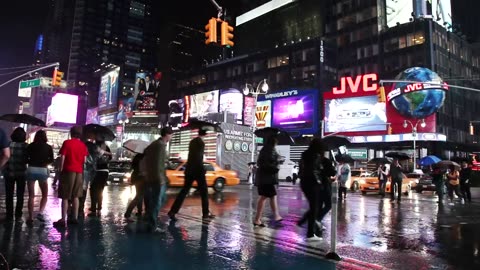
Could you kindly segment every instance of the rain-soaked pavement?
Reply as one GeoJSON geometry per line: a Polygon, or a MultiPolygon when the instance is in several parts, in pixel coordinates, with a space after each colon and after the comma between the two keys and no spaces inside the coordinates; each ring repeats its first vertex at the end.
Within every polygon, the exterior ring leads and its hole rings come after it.
{"type": "MultiPolygon", "coordinates": [[[[382,200],[376,195],[349,194],[346,201],[339,205],[338,252],[344,260],[338,262],[326,260],[324,255],[329,251],[330,215],[325,220],[324,240],[315,244],[305,242],[306,229],[297,227],[295,223],[307,206],[298,187],[279,187],[279,203],[284,220],[281,225],[269,222],[267,228],[253,228],[252,223],[257,191],[246,186],[233,187],[220,194],[210,194],[211,211],[218,217],[211,221],[202,221],[199,195],[194,194],[187,198],[175,224],[169,224],[165,213],[173,201],[176,190],[170,190],[168,203],[160,217],[165,223],[166,233],[152,234],[143,232],[142,224],[133,223],[127,224],[122,218],[127,203],[135,194],[134,187],[113,185],[107,187],[105,191],[104,209],[100,218],[86,217],[80,225],[61,230],[54,229],[51,222],[60,218],[59,200],[55,198],[53,189],[47,205],[49,220],[44,225],[37,221],[30,228],[25,224],[7,224],[3,222],[5,210],[3,184],[0,191],[0,269],[224,269],[458,269],[480,269],[479,251],[480,239],[480,190],[475,190],[473,204],[439,207],[431,193],[415,194],[403,198],[401,205],[393,204],[387,199],[382,200]]],[[[268,205],[265,222],[270,218],[268,205]]]]}

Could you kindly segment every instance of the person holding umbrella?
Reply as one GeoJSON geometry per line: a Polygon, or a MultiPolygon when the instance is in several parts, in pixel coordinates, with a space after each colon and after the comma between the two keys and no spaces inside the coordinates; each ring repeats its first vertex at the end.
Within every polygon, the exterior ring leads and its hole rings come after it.
{"type": "Polygon", "coordinates": [[[466,202],[467,199],[470,204],[471,202],[470,179],[472,173],[472,169],[468,166],[467,162],[463,162],[462,164],[462,168],[460,172],[460,186],[462,194],[466,202]]]}
{"type": "Polygon", "coordinates": [[[135,207],[137,208],[137,216],[141,216],[142,212],[144,198],[145,192],[145,172],[140,170],[140,162],[144,157],[144,153],[137,153],[134,157],[132,161],[132,165],[131,184],[135,185],[135,189],[136,193],[134,199],[128,204],[127,209],[124,216],[127,222],[131,222],[135,221],[130,217],[135,207]]]}
{"type": "Polygon", "coordinates": [[[112,154],[110,148],[106,145],[105,141],[105,137],[97,134],[96,144],[99,154],[96,162],[96,166],[95,177],[94,177],[90,187],[91,207],[91,212],[87,215],[91,217],[100,216],[102,207],[103,199],[103,191],[106,185],[108,179],[109,171],[108,167],[108,163],[112,158],[112,154]]]}
{"type": "Polygon", "coordinates": [[[403,172],[402,168],[399,162],[398,158],[394,158],[390,168],[389,176],[391,177],[391,202],[395,202],[395,190],[399,191],[398,192],[397,203],[401,203],[401,196],[402,192],[401,191],[403,178],[407,178],[406,177],[403,172]]]}

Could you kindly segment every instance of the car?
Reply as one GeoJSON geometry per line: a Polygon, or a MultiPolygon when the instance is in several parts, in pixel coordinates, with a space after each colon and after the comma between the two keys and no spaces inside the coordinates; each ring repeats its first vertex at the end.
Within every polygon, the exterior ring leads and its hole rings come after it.
{"type": "Polygon", "coordinates": [[[108,181],[112,183],[130,183],[131,181],[132,166],[131,161],[127,160],[123,160],[121,161],[115,160],[117,161],[111,161],[108,163],[109,173],[108,181]]]}
{"type": "Polygon", "coordinates": [[[279,166],[278,179],[281,180],[285,180],[288,182],[296,181],[298,178],[298,172],[299,168],[297,163],[290,160],[284,160],[279,166]]]}
{"type": "MultiPolygon", "coordinates": [[[[208,187],[212,187],[217,192],[221,192],[225,186],[231,186],[238,185],[240,182],[238,175],[235,171],[222,169],[221,167],[214,162],[204,161],[204,167],[206,171],[206,179],[208,187]]],[[[181,160],[170,160],[167,167],[167,177],[169,181],[169,186],[174,187],[183,187],[185,178],[184,174],[186,162],[181,160]]],[[[194,182],[193,186],[196,187],[197,186],[197,182],[194,182]]]]}
{"type": "Polygon", "coordinates": [[[352,169],[351,172],[351,180],[346,182],[346,187],[348,188],[349,186],[351,191],[356,191],[360,189],[360,180],[364,179],[364,178],[369,176],[373,173],[372,172],[363,170],[364,169],[352,169]]]}
{"type": "Polygon", "coordinates": [[[407,180],[408,181],[410,181],[410,184],[412,189],[416,189],[418,182],[419,184],[419,180],[423,175],[423,173],[420,173],[416,172],[414,173],[410,173],[406,174],[407,180]]]}
{"type": "MultiPolygon", "coordinates": [[[[367,177],[360,178],[360,190],[362,193],[362,195],[366,195],[367,193],[374,192],[379,192],[379,185],[378,174],[377,172],[373,172],[367,177]]],[[[403,181],[402,182],[402,192],[407,195],[410,193],[411,189],[410,181],[405,180],[403,181]]],[[[387,193],[391,192],[391,181],[387,181],[385,191],[387,193]]]]}
{"type": "Polygon", "coordinates": [[[424,191],[436,191],[436,188],[434,184],[433,183],[433,177],[429,175],[426,174],[421,176],[417,185],[415,189],[417,193],[421,193],[424,191]]]}

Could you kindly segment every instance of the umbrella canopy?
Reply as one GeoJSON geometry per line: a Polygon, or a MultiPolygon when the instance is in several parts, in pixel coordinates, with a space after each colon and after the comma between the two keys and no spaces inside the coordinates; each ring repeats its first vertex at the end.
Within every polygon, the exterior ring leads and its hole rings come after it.
{"type": "Polygon", "coordinates": [[[349,155],[341,154],[340,155],[336,155],[335,158],[336,161],[341,162],[348,163],[352,163],[356,161],[349,155]]]}
{"type": "Polygon", "coordinates": [[[9,121],[7,122],[21,123],[33,125],[37,126],[46,127],[46,125],[44,121],[33,116],[26,114],[6,114],[1,116],[0,115],[0,120],[9,121]]]}
{"type": "Polygon", "coordinates": [[[460,169],[460,165],[457,163],[453,161],[448,160],[444,160],[434,164],[433,166],[434,168],[447,169],[451,166],[453,165],[454,166],[458,169],[460,169]]]}
{"type": "Polygon", "coordinates": [[[433,155],[429,155],[424,157],[419,160],[418,164],[422,166],[428,166],[432,165],[441,161],[441,159],[433,155]]]}
{"type": "Polygon", "coordinates": [[[281,129],[269,127],[265,127],[267,128],[257,129],[254,134],[258,137],[263,138],[276,137],[280,145],[281,144],[288,144],[293,145],[294,141],[292,137],[285,131],[281,129]]]}
{"type": "Polygon", "coordinates": [[[330,136],[322,138],[322,142],[324,143],[327,148],[326,150],[333,150],[338,148],[342,146],[346,146],[350,144],[350,141],[344,136],[330,136]]]}
{"type": "Polygon", "coordinates": [[[368,163],[375,164],[389,164],[393,161],[392,158],[384,157],[377,157],[379,158],[374,158],[368,161],[368,163]]]}
{"type": "Polygon", "coordinates": [[[83,127],[83,132],[84,134],[91,133],[97,136],[103,137],[105,140],[106,141],[113,141],[115,138],[116,137],[112,130],[111,130],[108,128],[107,127],[96,124],[89,124],[84,126],[83,127]]]}
{"type": "Polygon", "coordinates": [[[411,157],[407,154],[402,152],[388,152],[390,153],[386,153],[385,156],[388,157],[400,160],[400,161],[405,160],[409,160],[410,158],[411,157]]]}
{"type": "Polygon", "coordinates": [[[199,120],[191,120],[182,127],[182,130],[193,130],[200,129],[207,130],[219,133],[223,133],[223,131],[221,127],[217,124],[199,120]]]}
{"type": "Polygon", "coordinates": [[[123,143],[123,147],[126,149],[135,153],[143,153],[146,148],[148,147],[149,143],[145,141],[141,140],[140,140],[130,139],[132,140],[127,140],[127,141],[123,143]]]}

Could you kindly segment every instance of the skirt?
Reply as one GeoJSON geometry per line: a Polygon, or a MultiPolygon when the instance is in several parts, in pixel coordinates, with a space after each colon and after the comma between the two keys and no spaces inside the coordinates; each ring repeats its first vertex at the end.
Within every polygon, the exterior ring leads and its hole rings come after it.
{"type": "Polygon", "coordinates": [[[275,185],[271,184],[262,184],[257,187],[258,191],[258,195],[263,196],[269,198],[271,198],[277,195],[275,185]]]}

